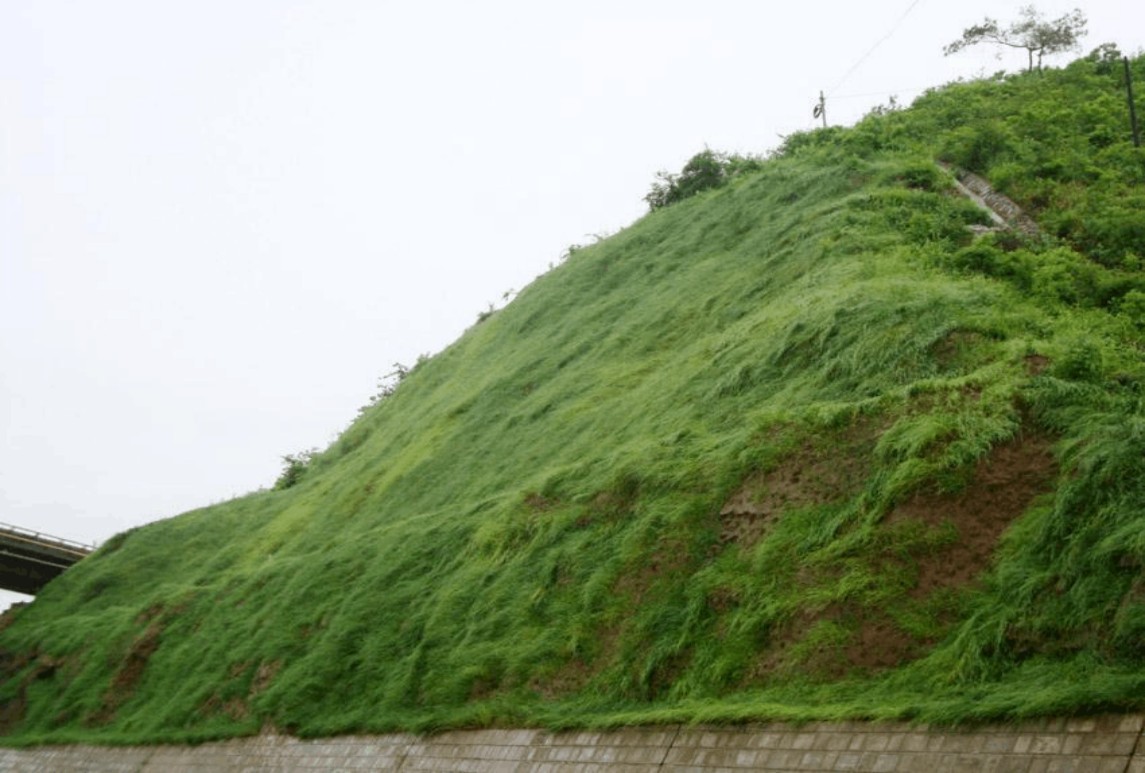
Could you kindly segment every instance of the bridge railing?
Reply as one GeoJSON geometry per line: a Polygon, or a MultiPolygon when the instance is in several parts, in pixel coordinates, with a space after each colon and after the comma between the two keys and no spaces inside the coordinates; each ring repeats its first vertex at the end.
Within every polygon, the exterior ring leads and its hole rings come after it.
{"type": "Polygon", "coordinates": [[[54,548],[74,555],[78,558],[88,555],[96,549],[97,545],[83,543],[54,536],[6,523],[0,522],[0,532],[4,532],[8,538],[42,546],[49,545],[54,548]]]}

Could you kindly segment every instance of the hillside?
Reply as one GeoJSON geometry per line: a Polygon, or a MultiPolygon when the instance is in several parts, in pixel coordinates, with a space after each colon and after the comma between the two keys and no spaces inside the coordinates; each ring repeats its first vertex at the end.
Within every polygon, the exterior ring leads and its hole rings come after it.
{"type": "MultiPolygon", "coordinates": [[[[303,735],[486,724],[564,726],[760,718],[918,717],[943,721],[1145,707],[1145,421],[1142,334],[1145,329],[1145,153],[1129,142],[1120,68],[1098,55],[1056,71],[947,86],[925,94],[906,110],[877,110],[855,127],[795,135],[755,171],[651,213],[618,235],[578,250],[438,355],[420,363],[282,489],[259,492],[119,535],[7,618],[0,634],[0,718],[7,742],[192,740],[255,733],[268,725],[303,735]],[[1045,235],[971,231],[990,220],[955,189],[939,158],[983,175],[1028,210],[1045,235]]],[[[1133,69],[1145,84],[1145,57],[1133,69]]]]}

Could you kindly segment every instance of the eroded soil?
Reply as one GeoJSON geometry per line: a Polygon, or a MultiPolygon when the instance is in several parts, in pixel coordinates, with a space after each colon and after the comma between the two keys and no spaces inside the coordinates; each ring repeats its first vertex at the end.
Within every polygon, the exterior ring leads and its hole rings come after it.
{"type": "MultiPolygon", "coordinates": [[[[936,643],[938,635],[957,623],[956,612],[948,603],[959,591],[974,586],[991,564],[998,543],[1004,531],[1040,497],[1051,491],[1060,471],[1052,451],[1053,437],[1029,430],[997,446],[973,465],[962,489],[945,493],[934,487],[923,487],[893,507],[879,525],[867,558],[874,573],[908,577],[900,597],[871,604],[856,598],[799,614],[776,627],[747,682],[764,682],[772,676],[797,672],[818,678],[837,678],[852,672],[869,672],[895,667],[922,655],[936,643]],[[911,634],[888,610],[912,610],[931,617],[935,631],[930,635],[911,634]],[[824,630],[847,632],[845,640],[816,641],[824,630]],[[896,543],[894,533],[913,533],[913,540],[896,543]],[[899,544],[899,549],[886,549],[886,544],[899,544]]],[[[787,501],[824,502],[816,483],[810,490],[789,492],[787,501]]],[[[843,459],[816,460],[815,469],[858,469],[843,459]]],[[[788,474],[787,482],[799,480],[788,474]]],[[[773,509],[768,517],[779,517],[773,509]]]]}

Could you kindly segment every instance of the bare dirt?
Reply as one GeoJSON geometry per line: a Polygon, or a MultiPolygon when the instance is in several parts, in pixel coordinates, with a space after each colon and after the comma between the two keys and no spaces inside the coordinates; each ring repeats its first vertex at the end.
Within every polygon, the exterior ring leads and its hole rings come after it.
{"type": "Polygon", "coordinates": [[[143,674],[151,657],[159,647],[162,630],[161,622],[157,619],[153,619],[145,630],[131,645],[110,685],[103,695],[100,708],[88,718],[87,723],[91,725],[99,725],[108,723],[113,719],[120,706],[131,697],[143,674]]]}
{"type": "Polygon", "coordinates": [[[0,651],[0,680],[7,681],[23,674],[14,698],[0,703],[0,735],[6,734],[18,726],[24,719],[27,708],[27,691],[30,685],[36,681],[51,678],[67,661],[35,650],[31,654],[17,655],[7,651],[0,651]]]}
{"type": "MultiPolygon", "coordinates": [[[[237,721],[245,720],[251,715],[250,703],[267,689],[281,670],[283,663],[280,659],[260,663],[254,671],[248,693],[244,696],[223,699],[216,691],[200,706],[200,712],[207,715],[222,713],[237,721]]],[[[252,663],[244,661],[231,666],[228,672],[229,681],[239,680],[252,669],[252,663]]]]}
{"type": "MultiPolygon", "coordinates": [[[[900,552],[873,553],[868,557],[876,571],[914,573],[915,579],[895,604],[915,605],[937,615],[936,624],[947,629],[956,622],[954,610],[942,610],[942,594],[973,586],[990,566],[1001,534],[1041,496],[1051,491],[1060,470],[1052,453],[1053,437],[1029,430],[996,447],[974,464],[961,491],[941,492],[936,487],[921,489],[894,506],[877,529],[889,536],[897,529],[913,526],[924,538],[905,555],[900,552]]],[[[830,680],[854,672],[871,672],[896,667],[926,653],[936,642],[936,637],[921,638],[906,631],[885,611],[890,605],[884,599],[879,607],[849,600],[795,616],[777,628],[746,681],[752,683],[766,681],[774,675],[797,673],[830,680]],[[811,646],[808,636],[825,622],[850,633],[845,643],[829,642],[811,646]]],[[[791,496],[787,500],[821,501],[815,489],[791,496]]],[[[824,460],[813,460],[813,466],[821,467],[824,460]]]]}
{"type": "Polygon", "coordinates": [[[1029,354],[1024,359],[1027,373],[1032,376],[1038,375],[1045,371],[1050,366],[1050,360],[1045,356],[1038,354],[1029,354]]]}
{"type": "Polygon", "coordinates": [[[574,657],[553,671],[542,677],[533,677],[529,682],[529,688],[547,700],[555,700],[580,692],[601,670],[613,657],[618,649],[619,631],[616,627],[609,627],[599,637],[600,651],[591,663],[580,657],[574,657]]]}
{"type": "MultiPolygon", "coordinates": [[[[796,673],[822,680],[894,668],[926,654],[959,620],[955,600],[959,591],[973,586],[990,566],[1001,534],[1041,496],[1051,491],[1060,471],[1052,451],[1054,437],[1029,429],[995,448],[961,473],[962,487],[956,491],[942,490],[934,483],[926,484],[896,504],[876,528],[876,535],[862,558],[876,576],[901,575],[903,584],[896,597],[872,602],[856,598],[801,612],[774,629],[744,683],[749,685],[796,673]],[[905,630],[891,613],[901,608],[918,610],[933,622],[926,634],[905,630]],[[828,629],[838,634],[816,644],[811,637],[828,629]],[[895,535],[914,534],[905,543],[895,535]]],[[[888,419],[863,417],[844,429],[804,439],[776,465],[751,475],[719,510],[717,552],[726,549],[749,549],[767,536],[783,514],[797,508],[842,502],[858,495],[873,472],[874,447],[888,419]]],[[[644,555],[646,560],[621,575],[612,590],[637,608],[664,583],[671,584],[695,568],[681,540],[663,535],[644,555]]],[[[589,662],[577,658],[530,686],[545,696],[554,697],[579,691],[614,658],[624,621],[612,621],[607,645],[589,662]]],[[[795,580],[810,587],[831,582],[831,568],[818,568],[795,580]]],[[[725,613],[739,602],[716,593],[709,602],[716,613],[725,613]]],[[[671,680],[673,671],[687,668],[687,652],[679,663],[667,664],[659,681],[671,680]]],[[[956,354],[966,342],[960,339],[943,344],[956,354]]]]}
{"type": "Polygon", "coordinates": [[[945,372],[958,371],[978,363],[981,359],[987,339],[979,332],[967,330],[954,330],[947,334],[933,345],[930,351],[940,369],[945,372]]]}
{"type": "Polygon", "coordinates": [[[1032,504],[1037,497],[1051,490],[1058,473],[1057,463],[1052,453],[1053,439],[1046,435],[1037,433],[1022,433],[1014,439],[998,446],[977,462],[965,490],[954,493],[918,492],[894,508],[884,522],[888,525],[909,520],[919,521],[934,529],[953,526],[958,538],[944,547],[927,554],[913,556],[918,572],[917,584],[910,592],[914,598],[923,598],[940,589],[964,586],[974,581],[989,565],[999,539],[1007,527],[1032,504]]]}
{"type": "Polygon", "coordinates": [[[881,429],[872,419],[861,419],[844,431],[817,438],[808,438],[776,467],[751,475],[720,509],[720,547],[733,544],[750,549],[767,535],[784,512],[795,508],[825,504],[846,500],[858,493],[868,476],[872,449],[881,429]]]}

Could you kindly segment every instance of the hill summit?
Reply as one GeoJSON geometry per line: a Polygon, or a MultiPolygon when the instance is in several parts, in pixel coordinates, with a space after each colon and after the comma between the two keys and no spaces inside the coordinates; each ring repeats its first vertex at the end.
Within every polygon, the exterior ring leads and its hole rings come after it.
{"type": "MultiPolygon", "coordinates": [[[[1145,155],[1129,138],[1120,59],[1108,46],[1062,69],[955,84],[923,94],[909,109],[878,108],[855,126],[791,135],[771,157],[739,165],[706,189],[659,207],[621,233],[579,250],[384,393],[323,453],[298,459],[280,486],[120,534],[6,618],[0,637],[0,716],[8,741],[179,741],[252,734],[267,726],[303,735],[485,725],[576,726],[766,718],[916,717],[942,721],[1142,708],[1145,680],[1145,421],[1142,337],[1145,326],[1145,155]],[[1025,209],[1036,229],[999,228],[937,162],[979,174],[1025,209]]],[[[1145,83],[1145,57],[1132,70],[1145,83]]]]}

